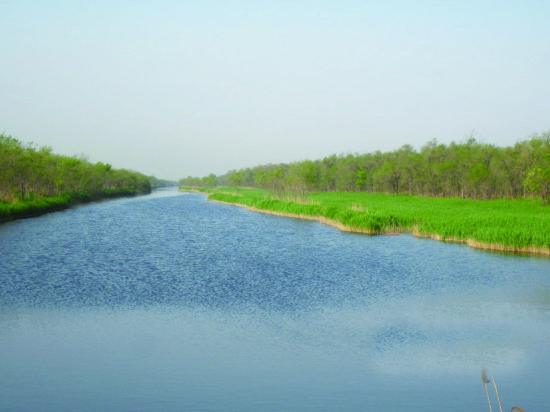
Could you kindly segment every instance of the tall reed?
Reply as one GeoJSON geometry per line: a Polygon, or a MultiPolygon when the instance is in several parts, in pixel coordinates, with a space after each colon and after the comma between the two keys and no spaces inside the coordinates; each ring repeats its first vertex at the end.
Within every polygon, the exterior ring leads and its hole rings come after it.
{"type": "Polygon", "coordinates": [[[498,402],[499,406],[500,412],[503,412],[500,398],[499,393],[496,382],[493,375],[491,373],[491,378],[493,382],[494,387],[498,402]]]}
{"type": "Polygon", "coordinates": [[[416,196],[378,194],[354,192],[321,192],[301,194],[297,197],[290,194],[273,193],[265,190],[240,188],[238,194],[234,189],[225,187],[206,191],[209,195],[209,199],[240,205],[260,210],[301,217],[305,217],[334,222],[346,230],[373,234],[396,233],[413,233],[420,236],[433,237],[442,240],[463,242],[475,247],[499,251],[533,253],[550,255],[550,207],[545,207],[536,202],[524,199],[479,201],[474,200],[450,198],[424,198],[416,196]]]}
{"type": "Polygon", "coordinates": [[[490,411],[491,412],[493,412],[490,397],[489,392],[487,386],[488,383],[490,383],[490,380],[487,378],[485,369],[483,369],[482,372],[481,378],[485,389],[489,407],[490,411]]]}
{"type": "MultiPolygon", "coordinates": [[[[487,385],[492,380],[499,407],[500,412],[503,412],[501,401],[497,385],[493,375],[491,373],[491,380],[487,376],[486,369],[482,369],[481,377],[485,390],[489,407],[490,412],[493,412],[491,401],[487,385]]],[[[525,412],[523,409],[515,405],[511,410],[511,412],[525,412]]]]}

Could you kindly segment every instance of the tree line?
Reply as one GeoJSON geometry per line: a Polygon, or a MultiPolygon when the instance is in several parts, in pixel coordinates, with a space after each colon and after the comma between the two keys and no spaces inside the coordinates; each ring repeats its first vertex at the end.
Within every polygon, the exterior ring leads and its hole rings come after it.
{"type": "Polygon", "coordinates": [[[550,193],[550,131],[540,134],[535,134],[511,147],[501,147],[480,142],[473,137],[459,143],[442,144],[433,139],[416,151],[411,145],[405,145],[394,151],[363,154],[332,155],[319,160],[307,160],[290,163],[270,164],[237,170],[232,170],[221,176],[210,175],[202,178],[188,177],[180,180],[180,184],[189,186],[210,187],[220,185],[262,188],[277,192],[350,191],[379,192],[437,197],[454,197],[480,199],[515,198],[530,196],[540,196],[545,204],[550,193]]]}
{"type": "Polygon", "coordinates": [[[147,193],[151,191],[151,184],[148,177],[140,173],[123,169],[113,169],[110,164],[88,162],[85,158],[70,157],[54,154],[49,146],[37,148],[31,144],[25,144],[11,136],[0,134],[0,202],[12,203],[34,200],[38,197],[52,197],[59,196],[65,193],[85,193],[92,198],[101,197],[110,193],[128,194],[133,193],[147,193]]]}
{"type": "Polygon", "coordinates": [[[171,187],[175,187],[179,184],[177,183],[179,182],[171,180],[167,179],[161,179],[154,176],[149,176],[148,178],[152,189],[164,188],[171,187]]]}

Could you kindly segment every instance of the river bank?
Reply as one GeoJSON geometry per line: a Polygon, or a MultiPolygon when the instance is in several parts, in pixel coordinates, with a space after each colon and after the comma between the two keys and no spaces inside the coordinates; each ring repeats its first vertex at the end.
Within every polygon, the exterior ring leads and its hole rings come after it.
{"type": "Polygon", "coordinates": [[[282,216],[319,221],[343,231],[373,235],[409,233],[419,237],[424,237],[442,241],[461,243],[473,248],[491,251],[546,256],[550,256],[550,209],[527,199],[480,201],[449,198],[424,198],[413,196],[360,193],[324,192],[298,196],[294,195],[277,195],[263,190],[219,188],[217,189],[199,190],[208,194],[208,200],[245,207],[253,211],[282,216]]]}
{"type": "Polygon", "coordinates": [[[80,204],[85,204],[90,202],[123,197],[130,197],[149,193],[129,190],[116,190],[106,190],[91,195],[85,192],[66,193],[53,197],[40,197],[31,201],[22,201],[14,203],[0,203],[0,224],[10,221],[40,216],[49,213],[64,210],[80,204]]]}
{"type": "Polygon", "coordinates": [[[77,204],[110,198],[122,197],[150,193],[153,184],[164,184],[168,182],[130,170],[113,168],[111,164],[99,162],[91,163],[84,157],[70,157],[53,153],[50,147],[36,147],[33,143],[28,144],[0,132],[0,223],[12,220],[32,217],[55,211],[66,209],[77,204]]]}

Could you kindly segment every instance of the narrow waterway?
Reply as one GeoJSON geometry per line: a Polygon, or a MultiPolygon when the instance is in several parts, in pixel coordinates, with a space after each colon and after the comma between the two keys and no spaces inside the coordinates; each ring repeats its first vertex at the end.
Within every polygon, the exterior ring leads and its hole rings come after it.
{"type": "Polygon", "coordinates": [[[550,331],[550,259],[494,254],[407,235],[373,237],[343,233],[318,223],[255,213],[238,207],[207,202],[204,196],[168,190],[141,197],[102,202],[0,226],[0,411],[9,411],[438,411],[480,411],[489,410],[480,372],[484,367],[495,376],[505,411],[518,404],[528,412],[549,409],[550,331]]]}

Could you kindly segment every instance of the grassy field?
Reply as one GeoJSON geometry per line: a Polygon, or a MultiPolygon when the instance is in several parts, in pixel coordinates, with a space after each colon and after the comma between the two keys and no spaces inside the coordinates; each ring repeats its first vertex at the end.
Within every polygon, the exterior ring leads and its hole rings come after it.
{"type": "Polygon", "coordinates": [[[477,248],[511,252],[550,255],[550,207],[541,206],[540,201],[527,199],[479,201],[450,198],[427,198],[415,196],[340,192],[321,192],[298,196],[292,194],[278,195],[262,190],[250,189],[218,188],[204,191],[209,194],[209,200],[244,206],[256,211],[316,220],[335,226],[342,230],[370,234],[384,234],[411,233],[440,240],[462,242],[477,248]]]}

